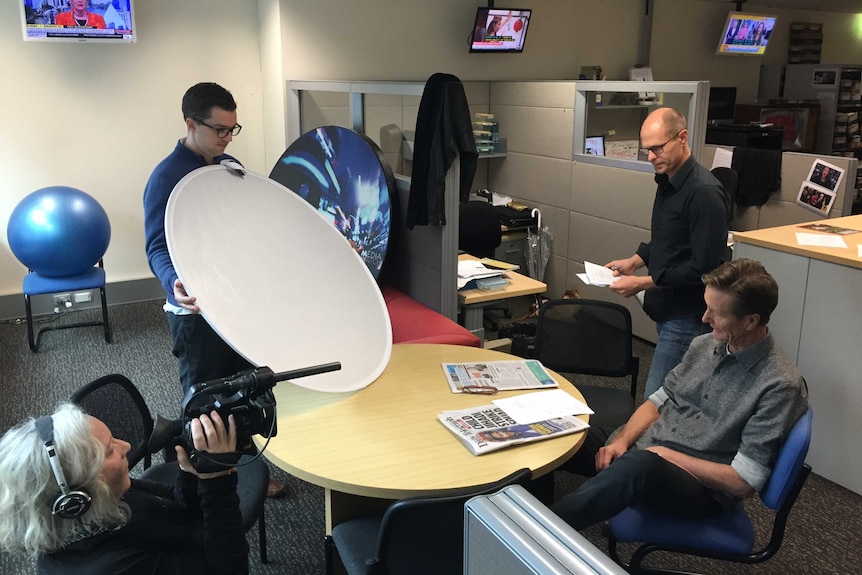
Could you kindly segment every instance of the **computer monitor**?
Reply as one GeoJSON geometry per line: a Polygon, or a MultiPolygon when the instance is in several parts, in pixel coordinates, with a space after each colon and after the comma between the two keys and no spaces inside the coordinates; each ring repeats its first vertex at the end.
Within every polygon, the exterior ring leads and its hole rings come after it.
{"type": "Polygon", "coordinates": [[[710,87],[707,116],[708,123],[733,123],[735,118],[735,108],[737,91],[737,87],[710,87]]]}
{"type": "Polygon", "coordinates": [[[584,149],[584,153],[590,155],[605,156],[604,136],[585,137],[584,149]]]}

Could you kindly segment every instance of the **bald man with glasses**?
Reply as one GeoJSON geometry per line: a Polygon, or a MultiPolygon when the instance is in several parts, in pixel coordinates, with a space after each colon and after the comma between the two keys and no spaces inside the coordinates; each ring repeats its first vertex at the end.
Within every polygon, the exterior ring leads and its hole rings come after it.
{"type": "Polygon", "coordinates": [[[710,331],[710,326],[701,322],[705,309],[702,276],[720,265],[726,242],[730,210],[730,199],[719,181],[704,167],[697,163],[689,148],[686,118],[677,109],[659,107],[644,120],[640,133],[642,152],[653,166],[657,188],[651,220],[651,240],[639,246],[635,254],[628,258],[612,261],[605,265],[619,277],[609,288],[625,297],[630,297],[644,290],[643,309],[655,321],[659,337],[646,384],[645,399],[661,386],[668,372],[680,362],[694,337],[710,331]],[[635,275],[636,270],[647,267],[647,275],[635,275]]]}

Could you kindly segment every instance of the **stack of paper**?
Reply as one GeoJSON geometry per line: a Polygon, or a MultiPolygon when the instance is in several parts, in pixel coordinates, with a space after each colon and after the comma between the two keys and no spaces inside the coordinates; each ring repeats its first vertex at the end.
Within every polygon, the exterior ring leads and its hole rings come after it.
{"type": "Polygon", "coordinates": [[[438,414],[438,419],[452,433],[461,440],[474,455],[479,455],[513,445],[542,440],[585,430],[590,426],[577,416],[581,414],[593,414],[590,408],[561,390],[549,390],[497,400],[489,404],[461,410],[444,411],[438,414]]]}
{"type": "MultiPolygon", "coordinates": [[[[601,287],[606,287],[618,280],[620,276],[614,276],[611,269],[586,261],[584,261],[585,273],[576,276],[588,285],[593,285],[601,287]]],[[[643,305],[644,299],[644,291],[640,291],[634,295],[640,305],[643,305]]]]}
{"type": "Polygon", "coordinates": [[[459,260],[458,265],[458,289],[464,288],[470,281],[504,275],[504,270],[488,268],[478,260],[459,260]]]}
{"type": "Polygon", "coordinates": [[[584,262],[586,274],[577,274],[580,279],[587,285],[594,285],[603,287],[608,286],[618,279],[618,276],[615,277],[611,269],[586,261],[584,262]]]}

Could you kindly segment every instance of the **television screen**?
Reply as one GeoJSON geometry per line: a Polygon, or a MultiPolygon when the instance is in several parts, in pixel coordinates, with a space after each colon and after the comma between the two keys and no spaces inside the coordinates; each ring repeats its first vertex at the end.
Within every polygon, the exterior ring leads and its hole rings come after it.
{"type": "Polygon", "coordinates": [[[776,17],[772,16],[731,12],[728,16],[718,48],[716,53],[722,55],[763,55],[765,51],[775,25],[776,17]]]}
{"type": "Polygon", "coordinates": [[[495,52],[522,52],[531,15],[531,10],[497,9],[486,7],[478,8],[470,43],[470,52],[474,53],[495,52]]]}
{"type": "Polygon", "coordinates": [[[132,0],[20,0],[24,41],[81,41],[105,43],[132,43],[136,41],[132,0]]]}

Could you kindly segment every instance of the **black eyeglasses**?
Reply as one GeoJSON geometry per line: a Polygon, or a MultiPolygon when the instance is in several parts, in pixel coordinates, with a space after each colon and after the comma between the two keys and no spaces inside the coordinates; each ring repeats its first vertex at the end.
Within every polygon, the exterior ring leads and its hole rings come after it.
{"type": "Polygon", "coordinates": [[[645,148],[640,148],[640,152],[647,156],[651,152],[657,156],[662,154],[664,147],[679,136],[684,130],[681,130],[676,134],[668,140],[662,144],[645,148]]]}
{"type": "Polygon", "coordinates": [[[213,130],[219,138],[225,138],[229,133],[233,136],[237,136],[241,131],[242,127],[240,124],[236,124],[232,127],[220,128],[211,125],[199,119],[195,119],[196,122],[213,130]]]}

